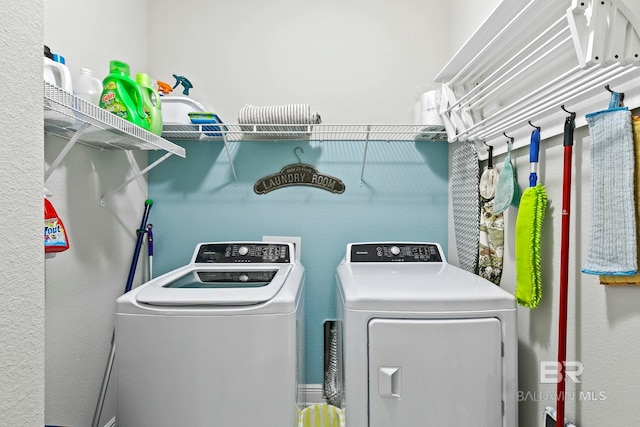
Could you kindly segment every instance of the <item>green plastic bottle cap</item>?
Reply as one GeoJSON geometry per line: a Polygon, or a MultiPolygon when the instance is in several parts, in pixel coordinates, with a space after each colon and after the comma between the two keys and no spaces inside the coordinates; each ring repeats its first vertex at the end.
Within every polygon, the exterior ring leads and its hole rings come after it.
{"type": "Polygon", "coordinates": [[[113,60],[111,61],[110,62],[110,72],[113,73],[123,73],[127,75],[130,75],[130,66],[126,63],[125,63],[121,61],[113,60]]]}
{"type": "Polygon", "coordinates": [[[137,73],[136,76],[136,82],[144,86],[150,86],[150,77],[148,74],[144,73],[137,73]]]}

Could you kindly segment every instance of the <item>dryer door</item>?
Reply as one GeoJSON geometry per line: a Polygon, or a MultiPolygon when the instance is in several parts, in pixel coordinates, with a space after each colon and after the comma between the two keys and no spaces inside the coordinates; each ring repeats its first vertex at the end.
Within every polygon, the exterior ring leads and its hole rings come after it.
{"type": "Polygon", "coordinates": [[[502,426],[502,369],[501,324],[497,318],[469,318],[460,319],[371,319],[368,328],[369,352],[369,399],[370,427],[413,427],[417,425],[428,427],[502,426]]]}

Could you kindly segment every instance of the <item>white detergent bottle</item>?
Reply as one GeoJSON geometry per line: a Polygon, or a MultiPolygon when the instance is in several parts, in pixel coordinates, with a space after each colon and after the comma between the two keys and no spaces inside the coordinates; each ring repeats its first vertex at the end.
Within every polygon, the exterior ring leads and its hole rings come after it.
{"type": "Polygon", "coordinates": [[[81,68],[80,73],[74,81],[73,86],[74,91],[77,96],[95,105],[99,105],[100,98],[103,88],[100,80],[92,76],[91,70],[86,68],[81,68]]]}
{"type": "MultiPolygon", "coordinates": [[[[53,75],[53,81],[48,81],[63,90],[69,93],[73,93],[73,89],[71,75],[69,69],[64,63],[64,57],[57,56],[60,62],[44,57],[44,70],[45,79],[50,79],[53,75]]],[[[57,55],[54,55],[55,58],[57,55]]]]}
{"type": "MultiPolygon", "coordinates": [[[[70,94],[73,94],[72,80],[70,72],[67,66],[63,63],[65,59],[57,55],[50,55],[53,57],[57,57],[60,62],[54,60],[47,56],[45,47],[45,52],[43,68],[44,81],[70,94]]],[[[75,119],[73,110],[64,106],[64,104],[68,104],[69,100],[62,94],[54,90],[48,94],[61,101],[60,102],[50,101],[45,102],[45,106],[44,119],[57,126],[65,127],[75,123],[75,119]]]]}

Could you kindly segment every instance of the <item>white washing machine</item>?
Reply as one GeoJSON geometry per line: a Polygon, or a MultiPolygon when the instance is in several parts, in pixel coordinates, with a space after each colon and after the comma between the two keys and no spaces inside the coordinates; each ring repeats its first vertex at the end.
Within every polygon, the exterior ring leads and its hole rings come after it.
{"type": "Polygon", "coordinates": [[[198,245],[189,264],[153,279],[117,299],[116,328],[117,410],[117,427],[167,427],[256,426],[293,427],[297,425],[298,408],[305,401],[297,386],[304,376],[303,302],[304,272],[292,243],[238,242],[234,243],[202,243],[198,245]]]}
{"type": "Polygon", "coordinates": [[[348,427],[412,427],[418,425],[426,427],[515,427],[517,423],[517,350],[516,305],[513,296],[493,283],[447,263],[439,245],[431,243],[352,243],[347,246],[346,256],[337,269],[337,298],[339,323],[341,327],[343,403],[348,427]]]}

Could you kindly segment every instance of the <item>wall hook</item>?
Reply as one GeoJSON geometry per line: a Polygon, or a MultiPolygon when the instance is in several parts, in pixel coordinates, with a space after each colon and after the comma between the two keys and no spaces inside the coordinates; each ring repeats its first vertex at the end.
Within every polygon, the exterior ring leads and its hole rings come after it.
{"type": "Polygon", "coordinates": [[[531,126],[539,131],[540,131],[540,127],[539,126],[535,126],[534,123],[533,125],[530,119],[528,122],[528,124],[531,126]]]}
{"type": "Polygon", "coordinates": [[[576,114],[575,112],[571,112],[566,109],[563,103],[560,108],[565,112],[571,115],[575,115],[576,114]]]}
{"type": "Polygon", "coordinates": [[[576,114],[575,112],[568,111],[565,107],[563,103],[560,108],[565,112],[570,115],[570,116],[575,118],[576,114]]]}
{"type": "MultiPolygon", "coordinates": [[[[624,93],[620,91],[619,96],[620,105],[622,105],[624,101],[624,93]]],[[[606,86],[605,84],[605,89],[612,94],[618,93],[611,89],[609,84],[607,84],[606,86]]]]}
{"type": "Polygon", "coordinates": [[[297,150],[299,150],[303,153],[304,153],[303,149],[300,147],[296,147],[294,150],[294,154],[298,160],[298,163],[302,163],[300,158],[297,153],[297,150]]]}
{"type": "Polygon", "coordinates": [[[483,141],[483,143],[488,149],[488,169],[492,169],[493,167],[493,149],[494,147],[486,143],[486,141],[483,141]]]}
{"type": "Polygon", "coordinates": [[[510,140],[510,143],[513,143],[514,142],[514,138],[513,137],[509,137],[506,133],[507,132],[503,132],[503,134],[506,138],[510,140]]]}

